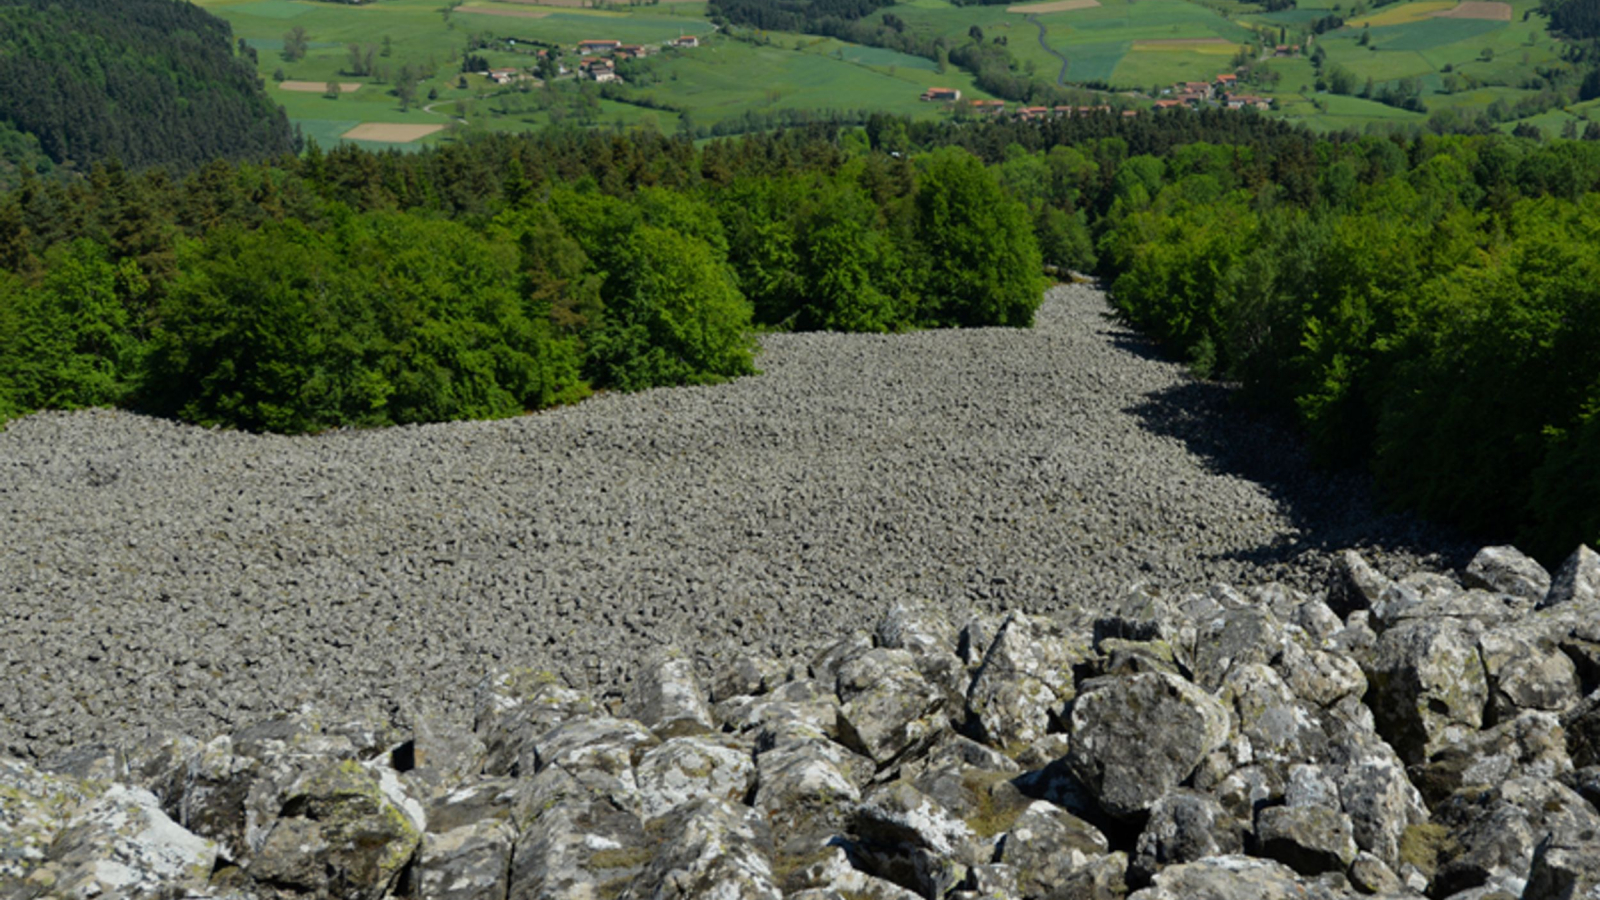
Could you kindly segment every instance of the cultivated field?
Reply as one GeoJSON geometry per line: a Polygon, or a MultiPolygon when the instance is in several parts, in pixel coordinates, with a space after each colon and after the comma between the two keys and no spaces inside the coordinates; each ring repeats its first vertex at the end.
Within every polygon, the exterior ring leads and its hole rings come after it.
{"type": "MultiPolygon", "coordinates": [[[[969,74],[953,67],[940,74],[933,60],[816,35],[747,31],[733,37],[712,27],[702,0],[594,7],[593,0],[472,0],[450,9],[434,0],[389,0],[357,6],[302,0],[198,0],[225,18],[257,53],[261,77],[282,83],[276,96],[302,131],[324,144],[348,139],[409,149],[450,138],[453,123],[470,130],[513,131],[572,124],[670,131],[742,117],[793,110],[879,110],[921,118],[945,116],[948,107],[917,100],[927,86],[954,87],[973,100],[985,97],[969,74]],[[532,70],[538,47],[571,47],[584,39],[660,45],[686,33],[701,37],[702,47],[650,58],[603,97],[592,83],[580,94],[571,76],[557,82],[555,95],[499,86],[476,74],[461,74],[466,54],[490,66],[532,70]],[[411,103],[402,103],[394,85],[401,68],[421,77],[411,103]],[[300,29],[308,47],[304,58],[289,61],[282,54],[290,29],[300,29]],[[371,73],[356,74],[349,46],[365,54],[386,46],[371,73]],[[356,129],[363,123],[406,126],[423,137],[375,139],[395,132],[356,129]],[[324,96],[330,80],[342,85],[339,98],[324,96]]],[[[1476,115],[1490,106],[1508,111],[1537,93],[1525,86],[1535,68],[1566,66],[1534,0],[1419,0],[1390,4],[1314,36],[1311,23],[1331,14],[1346,15],[1344,0],[1303,0],[1293,9],[1269,13],[1240,0],[1056,0],[1000,6],[956,5],[948,0],[906,0],[892,10],[912,34],[958,46],[975,39],[1003,43],[1020,72],[1042,82],[1094,85],[1151,96],[1179,81],[1211,80],[1245,62],[1255,67],[1241,89],[1275,98],[1279,115],[1325,128],[1362,130],[1424,123],[1435,113],[1476,115]],[[1418,88],[1425,113],[1413,112],[1325,90],[1332,71],[1347,72],[1356,93],[1418,88]],[[1300,55],[1273,55],[1279,42],[1307,48],[1300,55]],[[1313,48],[1326,58],[1319,71],[1307,56],[1313,48]]],[[[1587,110],[1538,108],[1526,110],[1530,121],[1553,134],[1588,124],[1587,110]]]]}
{"type": "Polygon", "coordinates": [[[445,125],[420,125],[385,123],[364,123],[354,127],[342,135],[344,139],[399,143],[407,143],[426,137],[443,129],[445,125]]]}
{"type": "MultiPolygon", "coordinates": [[[[324,93],[327,89],[328,82],[292,81],[284,81],[277,86],[281,90],[306,93],[324,93]]],[[[363,82],[336,82],[342,94],[354,93],[363,86],[363,82]]]]}

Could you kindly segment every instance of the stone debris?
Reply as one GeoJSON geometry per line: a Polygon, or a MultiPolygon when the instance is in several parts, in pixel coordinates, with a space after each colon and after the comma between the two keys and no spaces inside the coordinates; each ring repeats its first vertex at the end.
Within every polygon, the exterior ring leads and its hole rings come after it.
{"type": "MultiPolygon", "coordinates": [[[[728,694],[715,704],[675,650],[644,666],[619,711],[536,672],[506,672],[483,681],[473,731],[446,741],[424,716],[415,727],[326,716],[311,707],[203,741],[180,735],[125,746],[85,745],[37,764],[0,757],[0,897],[210,897],[240,900],[431,898],[882,898],[886,900],[1177,900],[1181,898],[1583,898],[1600,892],[1600,767],[1595,751],[1600,699],[1551,653],[1571,636],[1573,612],[1600,618],[1600,597],[1523,610],[1510,627],[1484,627],[1481,585],[1403,578],[1419,598],[1405,615],[1381,618],[1374,652],[1352,670],[1338,635],[1372,621],[1359,605],[1331,624],[1322,592],[1214,587],[1200,597],[1146,595],[1142,612],[1117,624],[1014,615],[987,632],[991,645],[968,655],[950,624],[899,607],[874,628],[828,646],[806,671],[751,657],[712,683],[728,694]],[[996,716],[996,698],[1027,695],[1002,683],[1003,677],[1049,694],[1030,743],[996,716]],[[972,687],[956,700],[923,674],[955,668],[972,687]]],[[[1346,554],[1327,591],[1365,563],[1346,554]]]]}

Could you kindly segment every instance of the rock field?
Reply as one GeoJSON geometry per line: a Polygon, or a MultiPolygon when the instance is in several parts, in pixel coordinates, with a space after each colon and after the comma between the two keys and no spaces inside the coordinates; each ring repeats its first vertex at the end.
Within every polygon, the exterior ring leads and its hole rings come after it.
{"type": "Polygon", "coordinates": [[[29,417],[0,436],[0,488],[7,528],[1,560],[0,900],[87,898],[277,900],[1592,900],[1600,897],[1600,554],[1581,546],[1554,572],[1506,545],[1468,551],[1405,520],[1372,515],[1357,481],[1311,473],[1285,435],[1226,406],[1226,391],[1193,383],[1105,317],[1101,296],[1083,286],[1054,290],[1036,329],[875,337],[770,337],[762,376],[715,388],[616,396],[521,420],[291,439],[209,432],[108,412],[29,417]]]}
{"type": "Polygon", "coordinates": [[[305,703],[402,722],[429,708],[465,728],[473,689],[487,673],[513,666],[552,670],[579,690],[622,691],[640,657],[666,643],[684,647],[704,678],[739,652],[802,659],[854,629],[870,628],[894,601],[930,600],[953,618],[1005,609],[1082,619],[1134,580],[1165,590],[1217,582],[1319,586],[1331,551],[1355,546],[1386,573],[1460,564],[1463,549],[1403,519],[1373,515],[1357,480],[1314,473],[1284,432],[1229,407],[1224,389],[1194,382],[1108,318],[1101,293],[1084,284],[1053,289],[1032,330],[995,329],[888,336],[780,335],[765,338],[760,375],[722,386],[614,395],[519,419],[289,438],[213,431],[112,411],[32,415],[0,433],[0,750],[29,758],[77,744],[174,730],[205,737],[305,703]]]}

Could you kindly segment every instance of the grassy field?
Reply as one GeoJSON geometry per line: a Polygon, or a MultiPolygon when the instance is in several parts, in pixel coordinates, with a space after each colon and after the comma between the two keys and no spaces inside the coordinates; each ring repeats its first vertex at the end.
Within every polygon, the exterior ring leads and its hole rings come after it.
{"type": "MultiPolygon", "coordinates": [[[[304,0],[196,0],[228,21],[258,54],[258,68],[270,91],[302,131],[324,145],[337,142],[359,125],[448,126],[411,142],[363,144],[412,148],[450,139],[456,127],[496,131],[537,129],[565,123],[670,131],[680,127],[679,109],[696,125],[709,126],[749,112],[878,110],[920,118],[943,116],[947,107],[917,100],[927,86],[954,87],[970,98],[982,98],[970,75],[953,67],[941,74],[933,60],[814,35],[762,32],[733,37],[715,32],[702,0],[634,7],[583,9],[579,0],[540,3],[469,0],[451,10],[436,0],[383,0],[358,6],[304,0]],[[470,50],[493,66],[532,67],[535,45],[571,46],[586,38],[658,45],[686,33],[702,37],[702,47],[653,57],[623,91],[623,102],[600,98],[591,84],[580,101],[573,84],[545,100],[460,73],[462,56],[470,50]],[[352,76],[348,45],[385,45],[376,76],[352,76]],[[401,66],[422,74],[416,103],[404,109],[392,87],[401,66]],[[290,62],[281,56],[288,30],[302,29],[309,46],[305,58],[290,62]],[[313,87],[332,81],[362,85],[333,99],[313,87]],[[278,81],[301,82],[299,90],[281,89],[278,81]]],[[[1336,65],[1351,72],[1357,90],[1418,83],[1427,110],[1482,110],[1498,100],[1509,106],[1534,93],[1522,87],[1536,67],[1564,65],[1533,0],[1498,3],[1415,0],[1378,7],[1321,36],[1309,34],[1309,23],[1330,13],[1347,14],[1352,0],[1301,0],[1295,9],[1269,13],[1241,0],[1046,0],[1008,5],[958,6],[946,0],[906,0],[892,9],[914,34],[961,45],[976,26],[988,42],[1002,39],[1019,72],[1044,82],[1095,83],[1152,95],[1178,81],[1211,80],[1246,57],[1270,77],[1243,88],[1275,98],[1280,116],[1325,130],[1426,123],[1428,115],[1317,91],[1318,73],[1307,57],[1261,58],[1279,39],[1321,49],[1324,79],[1336,65]]],[[[1586,125],[1594,107],[1543,112],[1529,121],[1550,133],[1586,125]]]]}

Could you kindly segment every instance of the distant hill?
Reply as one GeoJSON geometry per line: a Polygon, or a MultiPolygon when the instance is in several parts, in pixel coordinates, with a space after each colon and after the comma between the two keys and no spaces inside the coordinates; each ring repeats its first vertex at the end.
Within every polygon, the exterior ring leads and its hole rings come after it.
{"type": "Polygon", "coordinates": [[[16,155],[43,156],[54,163],[80,166],[113,157],[132,167],[166,165],[182,171],[216,158],[262,157],[291,151],[295,139],[285,114],[265,96],[251,60],[235,58],[229,24],[182,0],[0,0],[0,111],[0,155],[0,172],[21,161],[16,155]]]}

